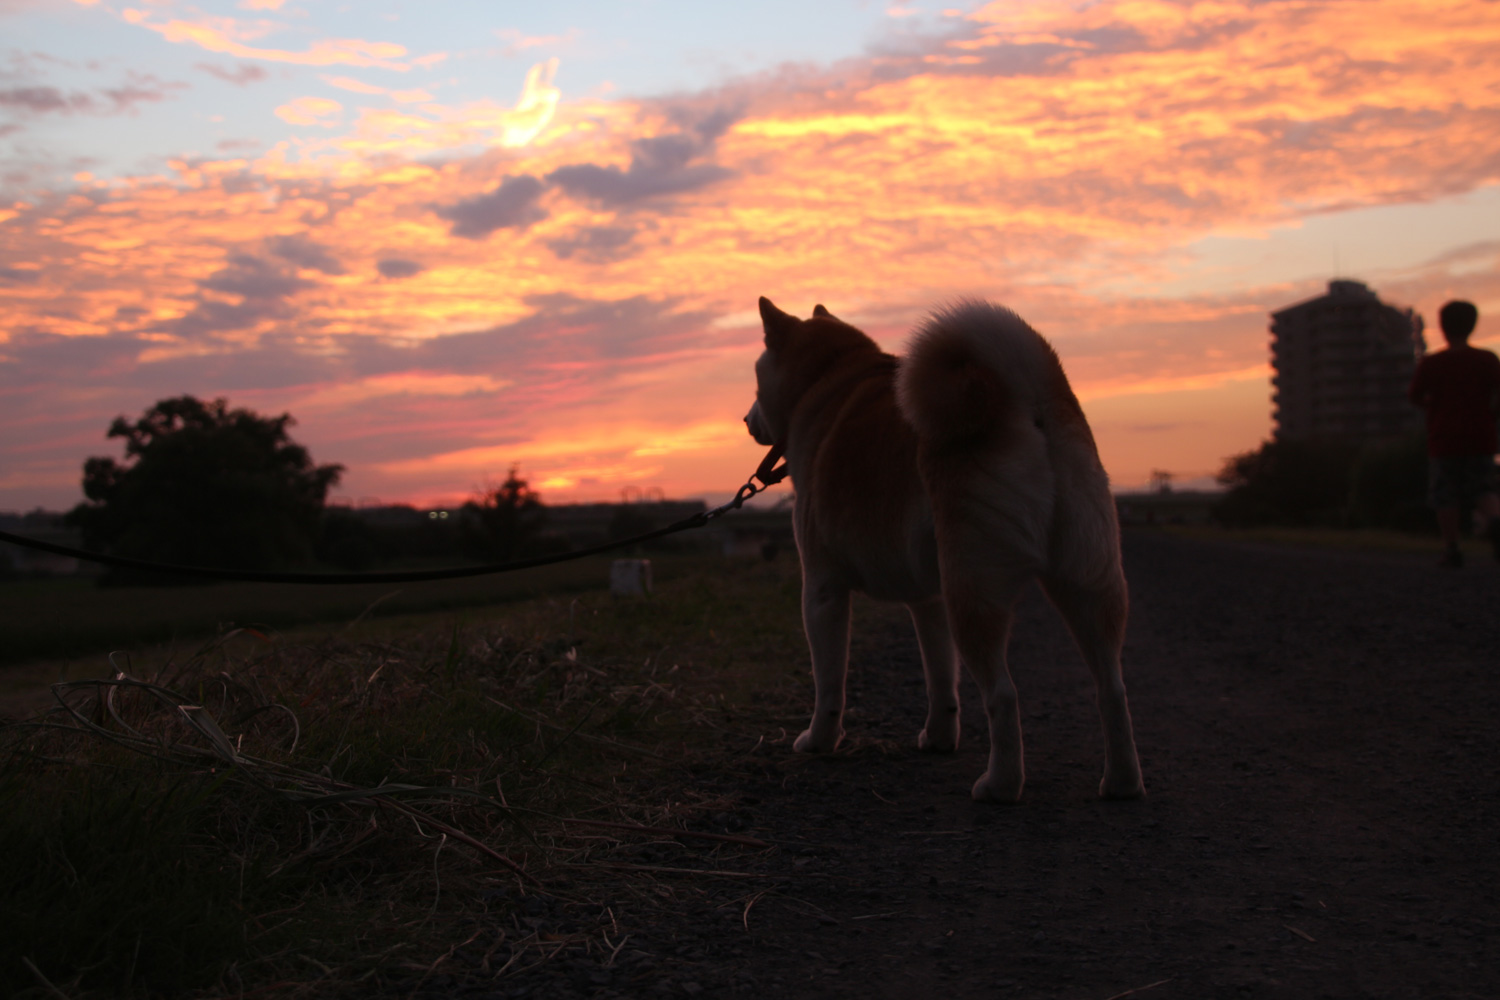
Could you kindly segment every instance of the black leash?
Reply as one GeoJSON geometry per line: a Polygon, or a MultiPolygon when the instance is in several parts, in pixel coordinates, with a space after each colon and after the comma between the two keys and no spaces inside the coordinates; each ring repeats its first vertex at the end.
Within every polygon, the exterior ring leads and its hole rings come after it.
{"type": "Polygon", "coordinates": [[[247,582],[313,584],[406,583],[470,577],[514,571],[583,558],[706,525],[715,519],[743,506],[745,501],[784,479],[788,473],[785,463],[775,467],[784,449],[778,445],[771,449],[754,474],[737,492],[733,499],[715,508],[701,512],[662,528],[631,537],[559,555],[534,557],[502,563],[429,570],[340,573],[321,573],[238,570],[169,564],[92,552],[47,542],[0,530],[0,540],[23,547],[105,565],[172,575],[247,582]]]}

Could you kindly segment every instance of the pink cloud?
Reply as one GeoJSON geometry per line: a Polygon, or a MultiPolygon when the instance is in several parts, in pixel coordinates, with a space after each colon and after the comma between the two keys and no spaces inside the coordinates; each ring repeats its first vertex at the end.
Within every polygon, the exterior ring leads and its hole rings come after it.
{"type": "Polygon", "coordinates": [[[495,35],[506,43],[505,54],[514,55],[524,51],[539,48],[557,48],[568,45],[577,39],[580,35],[578,28],[571,28],[565,33],[561,34],[530,36],[515,29],[495,29],[495,35]]]}
{"type": "Polygon", "coordinates": [[[158,33],[169,42],[195,45],[207,51],[222,53],[238,58],[312,66],[334,66],[375,67],[403,71],[411,67],[403,58],[408,54],[405,47],[397,43],[349,39],[325,39],[314,42],[308,49],[301,51],[259,47],[246,44],[245,39],[264,33],[264,26],[245,26],[233,19],[221,18],[200,21],[172,20],[156,23],[146,11],[128,8],[121,15],[129,22],[158,33]]]}
{"type": "Polygon", "coordinates": [[[342,105],[335,101],[325,98],[307,96],[297,98],[275,109],[276,116],[292,125],[320,125],[332,128],[334,123],[327,121],[329,117],[342,113],[342,105]]]}

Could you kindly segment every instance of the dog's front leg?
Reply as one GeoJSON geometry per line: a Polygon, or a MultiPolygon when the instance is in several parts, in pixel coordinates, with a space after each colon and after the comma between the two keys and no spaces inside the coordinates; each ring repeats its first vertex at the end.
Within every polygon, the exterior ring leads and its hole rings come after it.
{"type": "Polygon", "coordinates": [[[819,581],[809,573],[804,579],[802,606],[805,630],[810,649],[815,690],[814,714],[808,728],[795,739],[794,748],[797,752],[812,753],[834,751],[844,735],[841,723],[844,708],[851,614],[850,592],[847,587],[827,581],[819,581]]]}

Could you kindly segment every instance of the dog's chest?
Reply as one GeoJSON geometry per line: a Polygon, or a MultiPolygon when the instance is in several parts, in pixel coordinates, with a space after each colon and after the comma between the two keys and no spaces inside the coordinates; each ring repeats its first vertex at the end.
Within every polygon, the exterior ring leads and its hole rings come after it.
{"type": "Polygon", "coordinates": [[[837,576],[847,586],[877,599],[910,602],[933,596],[941,589],[936,544],[930,516],[921,504],[899,509],[888,503],[862,504],[860,508],[812,509],[796,519],[797,544],[805,567],[837,576]]]}

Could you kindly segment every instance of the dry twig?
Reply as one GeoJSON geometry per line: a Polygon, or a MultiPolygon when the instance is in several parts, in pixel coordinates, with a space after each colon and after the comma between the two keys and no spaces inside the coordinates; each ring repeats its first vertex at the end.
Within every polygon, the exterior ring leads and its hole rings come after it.
{"type": "Polygon", "coordinates": [[[1130,989],[1116,994],[1105,1000],[1119,1000],[1166,984],[1174,981],[1173,977],[1142,986],[1130,989]]]}

